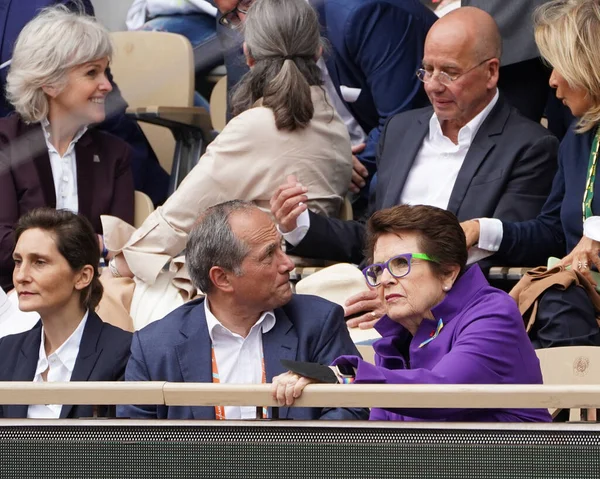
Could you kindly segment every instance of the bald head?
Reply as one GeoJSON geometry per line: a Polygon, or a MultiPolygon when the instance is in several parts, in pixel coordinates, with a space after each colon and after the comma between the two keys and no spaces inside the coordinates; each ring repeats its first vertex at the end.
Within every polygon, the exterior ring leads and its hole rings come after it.
{"type": "Polygon", "coordinates": [[[489,58],[501,58],[502,43],[500,32],[494,20],[486,11],[473,7],[462,7],[451,12],[438,20],[429,31],[426,42],[431,41],[451,43],[476,62],[489,58]]]}

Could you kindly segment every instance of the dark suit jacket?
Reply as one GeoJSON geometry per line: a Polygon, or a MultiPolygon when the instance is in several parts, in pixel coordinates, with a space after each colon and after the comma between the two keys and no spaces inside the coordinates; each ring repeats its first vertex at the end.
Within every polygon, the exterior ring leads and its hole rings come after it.
{"type": "MultiPolygon", "coordinates": [[[[318,12],[323,34],[331,46],[325,57],[329,74],[339,96],[344,100],[339,87],[344,86],[361,90],[357,101],[345,104],[368,136],[365,150],[358,156],[373,174],[375,170],[375,158],[378,141],[386,119],[391,115],[425,105],[429,103],[415,74],[417,69],[421,67],[425,38],[429,29],[438,18],[418,0],[309,0],[318,12]]],[[[223,44],[227,50],[225,54],[229,87],[235,86],[247,69],[241,58],[241,37],[230,30],[221,27],[218,31],[223,44]]]]}
{"type": "MultiPolygon", "coordinates": [[[[70,381],[122,381],[129,354],[132,334],[104,322],[94,313],[90,311],[83,333],[78,354],[70,381]]],[[[39,357],[42,324],[40,320],[31,330],[19,334],[7,336],[0,340],[0,381],[33,381],[39,357]]],[[[93,417],[93,405],[63,405],[59,418],[93,417]]],[[[28,405],[5,405],[0,407],[0,418],[26,418],[28,405]]],[[[114,407],[103,406],[98,408],[98,416],[114,416],[114,407]]]]}
{"type": "MultiPolygon", "coordinates": [[[[14,226],[21,215],[35,208],[45,206],[56,207],[55,190],[49,156],[42,128],[39,124],[28,125],[21,121],[17,114],[0,119],[0,278],[2,287],[10,286],[13,266],[12,253],[14,246],[14,226]]],[[[118,138],[95,129],[89,129],[79,140],[75,146],[77,169],[79,212],[89,219],[97,233],[102,233],[100,215],[105,214],[116,216],[133,224],[134,212],[134,188],[130,164],[131,148],[118,138]]]]}
{"type": "MultiPolygon", "coordinates": [[[[507,221],[521,221],[535,218],[541,209],[548,195],[556,169],[558,141],[551,133],[540,125],[523,117],[500,97],[496,104],[477,132],[460,170],[449,199],[448,210],[455,214],[460,221],[483,217],[492,217],[507,221]]],[[[378,155],[378,180],[373,211],[399,204],[404,185],[424,139],[429,131],[429,122],[434,110],[429,107],[393,116],[388,122],[382,135],[378,155]]],[[[322,217],[311,213],[311,224],[308,234],[297,247],[288,249],[289,254],[356,263],[362,262],[365,228],[361,223],[322,217]]]]}
{"type": "MultiPolygon", "coordinates": [[[[125,374],[125,381],[212,382],[211,343],[204,311],[204,298],[183,305],[162,319],[147,326],[134,334],[131,349],[131,356],[125,374]]],[[[328,365],[336,358],[345,354],[358,354],[345,325],[342,308],[321,298],[295,294],[288,304],[275,310],[276,322],[274,327],[262,336],[267,383],[274,377],[287,371],[279,361],[283,359],[316,362],[328,365]]],[[[215,419],[214,407],[159,406],[118,406],[117,411],[119,417],[173,419],[215,419]]],[[[280,418],[301,419],[365,419],[369,417],[366,409],[280,408],[280,418]]]]}
{"type": "MultiPolygon", "coordinates": [[[[125,113],[127,105],[112,77],[109,69],[107,75],[113,87],[113,91],[107,96],[106,103],[107,119],[97,127],[102,130],[117,136],[125,141],[133,148],[131,161],[132,165],[135,188],[149,195],[155,204],[160,204],[166,199],[169,180],[169,175],[163,170],[143,133],[135,120],[127,117],[125,113]]],[[[12,58],[14,44],[23,27],[43,8],[56,4],[66,4],[69,8],[79,10],[79,4],[83,7],[84,12],[88,15],[94,16],[94,9],[90,0],[0,0],[0,64],[12,58]]],[[[6,116],[13,111],[13,107],[6,100],[4,93],[6,78],[9,68],[0,71],[0,87],[2,91],[0,98],[0,117],[6,116]]]]}

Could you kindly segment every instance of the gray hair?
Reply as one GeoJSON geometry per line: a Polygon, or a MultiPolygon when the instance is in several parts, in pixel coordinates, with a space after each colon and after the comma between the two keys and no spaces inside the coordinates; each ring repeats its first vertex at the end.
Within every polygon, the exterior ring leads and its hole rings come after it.
{"type": "Polygon", "coordinates": [[[65,87],[69,70],[79,65],[105,57],[111,58],[113,50],[108,31],[96,19],[81,12],[74,12],[64,5],[57,5],[43,10],[24,27],[17,39],[14,49],[11,66],[7,76],[6,97],[25,122],[32,123],[39,122],[48,115],[49,105],[42,86],[51,86],[61,90],[65,87]]]}
{"type": "Polygon", "coordinates": [[[233,272],[237,275],[241,275],[241,264],[250,250],[249,246],[234,234],[229,223],[229,218],[233,213],[260,210],[251,202],[240,200],[232,200],[208,208],[202,215],[189,236],[186,248],[186,264],[193,284],[204,293],[209,293],[213,287],[209,272],[214,265],[233,272]]]}
{"type": "Polygon", "coordinates": [[[307,126],[314,113],[310,86],[322,85],[322,74],[316,63],[320,50],[323,45],[320,35],[320,26],[317,14],[306,0],[261,0],[253,3],[248,12],[244,28],[245,40],[249,55],[254,59],[255,64],[239,83],[232,96],[232,109],[236,115],[252,107],[256,101],[262,98],[262,105],[273,110],[277,128],[281,130],[293,130],[307,126]]]}

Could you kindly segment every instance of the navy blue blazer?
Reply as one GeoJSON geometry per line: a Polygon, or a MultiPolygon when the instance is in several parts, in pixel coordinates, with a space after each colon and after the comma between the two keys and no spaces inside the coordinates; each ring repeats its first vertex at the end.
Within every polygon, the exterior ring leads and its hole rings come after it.
{"type": "MultiPolygon", "coordinates": [[[[161,167],[152,149],[136,121],[125,115],[127,105],[108,69],[107,76],[113,87],[113,91],[107,96],[106,111],[112,113],[99,125],[100,129],[119,137],[127,142],[133,149],[131,165],[136,189],[148,194],[155,204],[160,204],[166,199],[169,182],[169,175],[161,167]]],[[[13,47],[19,34],[25,25],[43,8],[56,4],[64,4],[72,8],[78,8],[78,2],[82,5],[85,13],[94,17],[94,9],[90,0],[0,0],[0,64],[12,58],[13,47]]],[[[9,68],[0,70],[0,87],[2,91],[0,98],[0,117],[6,116],[13,111],[13,107],[6,100],[4,93],[6,78],[9,68]]]]}
{"type": "MultiPolygon", "coordinates": [[[[125,374],[125,381],[212,382],[211,343],[204,311],[204,298],[183,305],[162,319],[147,326],[134,334],[131,349],[131,356],[125,374]]],[[[337,357],[347,354],[356,355],[358,352],[349,335],[341,307],[321,298],[305,295],[294,295],[290,302],[275,311],[276,325],[262,337],[267,382],[271,382],[273,377],[288,371],[281,364],[281,359],[315,362],[328,365],[337,357]]],[[[118,417],[172,419],[215,419],[214,407],[206,406],[117,406],[118,417]]],[[[368,411],[364,409],[281,408],[279,417],[298,420],[319,419],[368,419],[368,411]]]]}
{"type": "MultiPolygon", "coordinates": [[[[421,67],[425,38],[430,27],[438,17],[418,0],[308,0],[318,12],[323,34],[331,47],[325,55],[328,72],[339,96],[343,100],[340,87],[344,86],[361,90],[357,100],[351,103],[345,102],[346,106],[367,134],[366,148],[358,157],[373,174],[376,168],[375,158],[378,141],[387,118],[400,112],[424,106],[429,103],[420,82],[416,76],[417,69],[421,67]]],[[[218,31],[226,50],[225,54],[229,87],[233,87],[247,70],[241,55],[241,37],[223,26],[218,31]]]]}
{"type": "MultiPolygon", "coordinates": [[[[70,381],[118,381],[123,379],[125,368],[129,357],[132,334],[102,321],[95,312],[90,312],[83,332],[78,354],[70,381]]],[[[40,320],[31,330],[18,334],[6,336],[0,340],[0,381],[33,381],[39,357],[42,324],[40,320]]],[[[60,418],[81,418],[93,416],[93,405],[62,405],[60,418]]],[[[0,418],[27,418],[28,405],[0,405],[0,418]]],[[[99,406],[97,412],[98,416],[114,417],[114,406],[99,406]]]]}
{"type": "MultiPolygon", "coordinates": [[[[549,256],[562,257],[571,252],[583,236],[583,217],[582,204],[587,176],[589,157],[596,128],[583,134],[575,133],[573,124],[562,141],[558,152],[558,170],[554,178],[550,194],[540,213],[534,220],[516,223],[503,222],[503,239],[499,250],[495,256],[501,259],[503,264],[512,265],[532,264],[537,265],[545,265],[549,256]]],[[[600,175],[597,174],[594,185],[594,195],[592,203],[592,210],[595,215],[600,214],[600,175]]]]}

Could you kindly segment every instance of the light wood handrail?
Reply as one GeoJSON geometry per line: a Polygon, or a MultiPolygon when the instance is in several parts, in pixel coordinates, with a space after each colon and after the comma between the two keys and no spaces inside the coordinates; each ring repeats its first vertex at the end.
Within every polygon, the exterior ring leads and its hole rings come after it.
{"type": "MultiPolygon", "coordinates": [[[[304,407],[471,408],[591,408],[600,407],[600,386],[594,385],[370,385],[335,385],[313,384],[306,388],[301,398],[296,401],[295,406],[304,407]]],[[[134,382],[80,382],[58,383],[0,382],[0,404],[143,404],[189,405],[276,406],[276,402],[272,399],[269,384],[243,385],[200,383],[134,382]]]]}

